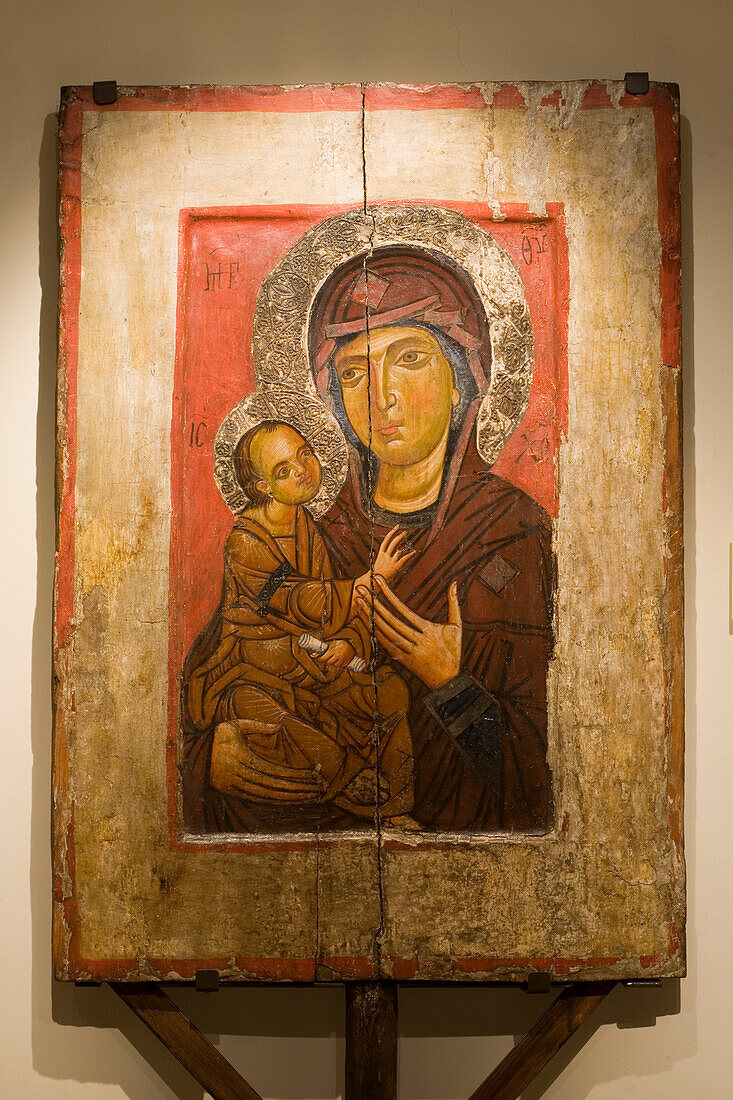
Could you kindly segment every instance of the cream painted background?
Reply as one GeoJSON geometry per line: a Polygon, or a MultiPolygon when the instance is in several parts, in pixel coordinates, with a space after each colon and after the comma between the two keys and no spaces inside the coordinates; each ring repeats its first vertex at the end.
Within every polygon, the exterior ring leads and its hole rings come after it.
{"type": "MultiPolygon", "coordinates": [[[[690,978],[659,991],[618,990],[528,1097],[733,1097],[733,1060],[730,1041],[729,913],[733,902],[730,869],[730,737],[733,721],[728,549],[733,535],[733,434],[725,421],[733,406],[726,338],[731,292],[733,141],[729,92],[733,13],[729,0],[622,0],[609,4],[528,0],[520,8],[485,0],[376,3],[224,0],[117,3],[14,3],[3,3],[1,151],[4,204],[0,213],[2,357],[2,586],[3,765],[0,792],[2,851],[2,969],[6,990],[0,1037],[0,1097],[201,1098],[202,1092],[106,989],[52,988],[49,944],[50,608],[53,537],[53,398],[55,343],[55,113],[59,85],[114,77],[125,83],[242,83],[377,79],[428,80],[615,77],[630,69],[649,69],[654,79],[679,81],[682,93],[685,293],[688,717],[688,854],[690,874],[690,978]]],[[[337,990],[255,990],[178,994],[181,1003],[268,1099],[325,1100],[341,1095],[343,1046],[342,993],[337,990]]],[[[452,1100],[467,1096],[545,1003],[518,990],[414,990],[401,994],[401,1097],[406,1100],[452,1100]]]]}

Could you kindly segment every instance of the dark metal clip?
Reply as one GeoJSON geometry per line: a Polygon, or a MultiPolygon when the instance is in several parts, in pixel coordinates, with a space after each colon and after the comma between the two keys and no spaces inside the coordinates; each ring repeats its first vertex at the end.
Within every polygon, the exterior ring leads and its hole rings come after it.
{"type": "Polygon", "coordinates": [[[219,971],[215,969],[198,969],[195,975],[195,990],[202,992],[215,992],[219,990],[220,984],[220,978],[219,971]]]}
{"type": "Polygon", "coordinates": [[[625,86],[627,95],[640,96],[646,95],[649,91],[650,87],[649,72],[627,72],[625,75],[625,86]]]}
{"type": "Polygon", "coordinates": [[[544,994],[550,992],[551,976],[550,972],[532,972],[527,975],[526,988],[526,993],[539,994],[544,994]]]}
{"type": "Polygon", "coordinates": [[[93,98],[96,105],[107,105],[114,104],[118,98],[117,81],[97,81],[93,83],[93,98]]]}

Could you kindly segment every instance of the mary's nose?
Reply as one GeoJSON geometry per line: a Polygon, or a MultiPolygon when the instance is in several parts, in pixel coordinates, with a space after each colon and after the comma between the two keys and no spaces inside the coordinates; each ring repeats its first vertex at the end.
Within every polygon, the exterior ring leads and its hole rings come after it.
{"type": "Polygon", "coordinates": [[[391,382],[384,359],[370,359],[370,401],[378,410],[383,411],[393,406],[396,402],[396,395],[391,387],[391,382]]]}

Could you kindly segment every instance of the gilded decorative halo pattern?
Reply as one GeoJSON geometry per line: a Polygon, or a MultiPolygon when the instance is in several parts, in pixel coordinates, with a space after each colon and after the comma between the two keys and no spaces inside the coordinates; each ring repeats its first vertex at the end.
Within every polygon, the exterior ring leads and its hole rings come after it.
{"type": "Polygon", "coordinates": [[[531,322],[521,277],[506,253],[488,232],[454,209],[412,204],[397,206],[374,206],[333,216],[306,232],[262,283],[256,303],[252,345],[257,391],[234,408],[221,426],[215,440],[214,473],[224,500],[236,512],[248,502],[237,482],[232,465],[233,450],[244,431],[262,419],[282,419],[296,427],[312,445],[323,465],[323,483],[317,498],[308,506],[316,517],[327,511],[343,485],[347,467],[347,445],[340,426],[317,394],[308,359],[308,323],[314,298],[325,280],[344,262],[381,247],[399,245],[413,246],[444,257],[459,265],[472,280],[488,316],[492,353],[491,380],[477,416],[477,448],[484,461],[491,466],[521,420],[529,400],[534,354],[531,322]]]}

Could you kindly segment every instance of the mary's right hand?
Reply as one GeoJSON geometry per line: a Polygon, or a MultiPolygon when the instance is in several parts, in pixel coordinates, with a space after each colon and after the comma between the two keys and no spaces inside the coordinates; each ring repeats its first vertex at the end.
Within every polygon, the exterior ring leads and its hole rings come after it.
{"type": "Polygon", "coordinates": [[[247,740],[247,734],[274,734],[279,727],[270,723],[253,720],[220,723],[215,729],[212,747],[209,778],[210,785],[223,793],[259,802],[274,802],[294,804],[313,804],[320,800],[324,784],[323,778],[315,770],[294,768],[265,760],[254,752],[247,740]]]}

